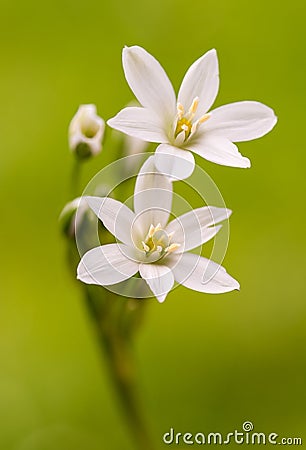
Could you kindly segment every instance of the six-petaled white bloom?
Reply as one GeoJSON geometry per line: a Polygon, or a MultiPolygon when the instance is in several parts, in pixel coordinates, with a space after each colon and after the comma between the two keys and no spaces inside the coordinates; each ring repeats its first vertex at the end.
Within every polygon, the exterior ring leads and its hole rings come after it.
{"type": "Polygon", "coordinates": [[[242,156],[233,142],[246,141],[258,138],[269,132],[274,126],[277,119],[272,109],[258,102],[252,101],[244,101],[225,105],[208,112],[213,104],[218,92],[219,84],[218,61],[216,51],[210,50],[191,65],[186,74],[180,87],[177,100],[170,80],[157,60],[142,48],[137,46],[123,48],[123,64],[126,80],[142,107],[129,107],[122,110],[113,118],[107,122],[110,126],[128,134],[150,142],[160,143],[156,150],[155,164],[158,169],[178,179],[187,178],[192,172],[194,168],[194,158],[191,152],[198,154],[208,160],[221,165],[246,168],[251,166],[248,158],[242,156]]]}
{"type": "Polygon", "coordinates": [[[104,286],[112,285],[126,280],[139,272],[140,276],[146,281],[155,296],[161,303],[176,282],[197,291],[209,293],[222,293],[231,291],[239,288],[239,283],[228,274],[223,267],[210,260],[188,251],[198,247],[216,235],[220,228],[216,223],[227,219],[232,212],[225,208],[204,207],[193,210],[169,222],[172,200],[172,184],[169,178],[156,170],[153,155],[143,165],[137,177],[134,193],[134,212],[121,202],[108,197],[86,197],[88,204],[107,229],[115,236],[118,242],[97,247],[90,250],[83,256],[78,267],[77,274],[78,279],[89,284],[96,284],[104,286]]]}
{"type": "Polygon", "coordinates": [[[69,127],[69,144],[71,151],[75,152],[79,158],[85,158],[89,156],[98,154],[102,149],[102,143],[105,127],[105,123],[103,119],[96,114],[96,106],[92,104],[88,104],[86,105],[80,105],[77,112],[71,121],[69,127]]]}

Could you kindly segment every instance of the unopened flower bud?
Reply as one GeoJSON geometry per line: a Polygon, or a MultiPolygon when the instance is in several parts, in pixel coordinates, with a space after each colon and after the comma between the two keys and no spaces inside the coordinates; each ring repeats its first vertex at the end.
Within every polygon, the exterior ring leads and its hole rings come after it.
{"type": "Polygon", "coordinates": [[[61,228],[64,233],[69,237],[75,237],[75,230],[77,225],[76,214],[78,213],[77,217],[79,224],[82,220],[87,210],[89,210],[88,206],[86,201],[80,197],[79,197],[66,204],[61,213],[59,219],[61,228]]]}
{"type": "Polygon", "coordinates": [[[96,106],[92,104],[80,105],[77,112],[71,121],[69,127],[69,146],[72,152],[75,152],[77,156],[81,159],[96,155],[102,150],[102,143],[105,127],[105,123],[103,119],[96,114],[96,106]]]}

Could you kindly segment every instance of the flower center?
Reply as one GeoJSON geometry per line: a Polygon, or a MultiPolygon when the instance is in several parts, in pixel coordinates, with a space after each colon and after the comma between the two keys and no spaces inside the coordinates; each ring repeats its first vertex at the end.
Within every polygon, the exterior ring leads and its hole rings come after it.
{"type": "Polygon", "coordinates": [[[162,229],[160,223],[156,226],[151,224],[147,235],[145,239],[142,243],[143,248],[148,256],[154,252],[158,252],[162,256],[168,253],[172,252],[176,250],[180,247],[180,244],[171,243],[171,238],[172,240],[173,235],[172,233],[168,234],[165,230],[162,229]]]}
{"type": "Polygon", "coordinates": [[[199,102],[199,98],[195,97],[188,111],[185,114],[184,106],[180,103],[177,104],[177,121],[174,135],[176,139],[182,132],[183,141],[186,141],[192,133],[193,134],[197,130],[198,126],[208,120],[211,114],[205,114],[194,122],[193,120],[196,114],[199,102]]]}
{"type": "Polygon", "coordinates": [[[183,131],[185,134],[185,138],[184,140],[188,139],[189,135],[191,134],[192,124],[187,118],[183,117],[177,121],[177,123],[175,133],[175,138],[183,131]]]}

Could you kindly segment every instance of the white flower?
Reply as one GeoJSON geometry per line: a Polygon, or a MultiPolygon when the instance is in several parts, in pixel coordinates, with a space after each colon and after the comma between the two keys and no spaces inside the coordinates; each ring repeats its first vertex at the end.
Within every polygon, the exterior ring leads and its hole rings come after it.
{"type": "Polygon", "coordinates": [[[258,138],[269,132],[274,126],[277,120],[273,110],[259,102],[247,101],[233,103],[220,107],[208,112],[217,95],[219,86],[218,59],[215,49],[209,51],[191,65],[186,74],[180,87],[177,100],[170,80],[157,60],[142,48],[137,46],[123,48],[123,66],[127,82],[143,108],[131,107],[123,109],[113,118],[107,122],[110,126],[128,134],[150,142],[161,143],[156,150],[156,158],[155,163],[158,169],[176,178],[181,179],[188,177],[194,169],[194,158],[191,152],[198,154],[208,160],[222,165],[245,168],[250,167],[250,160],[242,156],[233,142],[246,141],[258,138]]]}
{"type": "Polygon", "coordinates": [[[82,158],[98,154],[102,149],[102,141],[105,127],[105,123],[103,119],[96,114],[96,106],[92,104],[88,104],[86,105],[80,105],[77,112],[71,121],[69,127],[69,144],[71,151],[76,152],[77,155],[82,158]]]}
{"type": "Polygon", "coordinates": [[[152,292],[160,302],[164,301],[165,297],[172,288],[175,281],[187,287],[197,291],[209,293],[223,293],[239,288],[239,283],[228,274],[223,267],[205,258],[187,251],[200,246],[216,235],[221,226],[214,226],[219,222],[228,218],[231,212],[227,209],[214,207],[204,207],[193,210],[169,222],[172,200],[172,184],[166,176],[156,171],[154,164],[154,157],[150,157],[142,167],[137,177],[134,194],[134,212],[125,205],[118,201],[107,197],[86,197],[88,204],[107,229],[114,235],[119,242],[100,246],[89,250],[82,258],[78,267],[77,274],[78,279],[89,284],[96,284],[104,286],[112,285],[126,280],[139,272],[140,276],[147,282],[152,292]]]}

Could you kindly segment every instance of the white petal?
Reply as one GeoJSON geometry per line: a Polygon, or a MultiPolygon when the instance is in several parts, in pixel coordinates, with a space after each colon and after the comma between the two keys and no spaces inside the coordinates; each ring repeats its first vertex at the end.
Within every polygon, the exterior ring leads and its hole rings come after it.
{"type": "Polygon", "coordinates": [[[218,92],[219,86],[219,77],[218,60],[216,50],[212,49],[205,54],[191,65],[186,74],[181,85],[177,100],[183,105],[185,109],[189,108],[194,98],[199,97],[199,104],[196,116],[197,118],[207,112],[214,102],[218,92]]]}
{"type": "Polygon", "coordinates": [[[222,106],[210,112],[211,115],[209,119],[203,127],[203,130],[212,131],[220,136],[225,137],[234,142],[246,141],[258,138],[268,133],[275,126],[277,119],[273,110],[260,102],[250,101],[243,101],[222,106]]]}
{"type": "Polygon", "coordinates": [[[131,239],[132,224],[135,218],[135,214],[125,205],[118,201],[107,197],[92,197],[88,196],[86,199],[88,204],[96,215],[103,223],[106,228],[120,241],[128,245],[133,245],[132,238],[131,239]]]}
{"type": "Polygon", "coordinates": [[[226,138],[217,135],[213,132],[208,132],[196,140],[190,142],[188,149],[198,154],[209,161],[222,165],[233,167],[249,168],[251,164],[249,159],[242,156],[238,150],[237,146],[230,141],[226,138]]]}
{"type": "Polygon", "coordinates": [[[195,167],[195,163],[193,155],[188,151],[169,145],[165,144],[160,144],[157,148],[155,152],[155,164],[158,170],[162,173],[168,176],[175,181],[176,180],[181,180],[189,177],[192,173],[195,167]]]}
{"type": "MultiPolygon", "coordinates": [[[[210,240],[219,232],[222,227],[222,225],[211,227],[202,229],[202,234],[201,245],[204,244],[210,240]]],[[[189,249],[196,248],[194,247],[193,247],[189,249]]]]}
{"type": "Polygon", "coordinates": [[[231,211],[225,208],[211,207],[203,207],[191,211],[175,219],[169,223],[166,229],[166,233],[174,233],[172,241],[181,245],[177,251],[178,253],[190,250],[203,244],[215,236],[221,227],[219,226],[213,226],[218,223],[229,218],[231,211]]]}
{"type": "Polygon", "coordinates": [[[142,106],[152,110],[160,116],[169,125],[174,118],[176,113],[176,97],[171,83],[167,75],[161,65],[155,58],[142,48],[137,46],[123,48],[122,61],[126,79],[131,89],[142,106]]]}
{"type": "Polygon", "coordinates": [[[209,293],[225,293],[240,288],[239,283],[227,273],[223,267],[210,260],[191,253],[187,253],[180,255],[172,255],[169,259],[169,263],[174,275],[176,281],[186,287],[200,292],[209,293]]]}
{"type": "Polygon", "coordinates": [[[96,284],[104,286],[115,284],[127,279],[134,275],[139,270],[139,264],[127,258],[125,255],[126,250],[124,245],[113,244],[109,244],[91,249],[82,257],[77,270],[77,278],[82,281],[88,284],[96,284]]]}
{"type": "Polygon", "coordinates": [[[163,130],[160,117],[155,114],[154,111],[139,107],[127,107],[120,111],[115,117],[108,120],[107,124],[111,127],[129,135],[149,142],[167,142],[167,138],[165,133],[163,130]]]}
{"type": "Polygon", "coordinates": [[[134,208],[135,212],[138,216],[136,222],[140,229],[147,233],[151,224],[156,226],[159,222],[163,228],[167,223],[171,212],[172,200],[172,184],[167,176],[164,175],[157,171],[154,162],[154,156],[150,156],[145,162],[141,168],[136,181],[134,195],[134,208]]]}
{"type": "Polygon", "coordinates": [[[166,266],[155,264],[140,264],[139,269],[140,274],[142,278],[146,281],[153,293],[159,302],[163,302],[169,292],[172,288],[174,283],[174,278],[172,273],[170,269],[166,266]]]}

